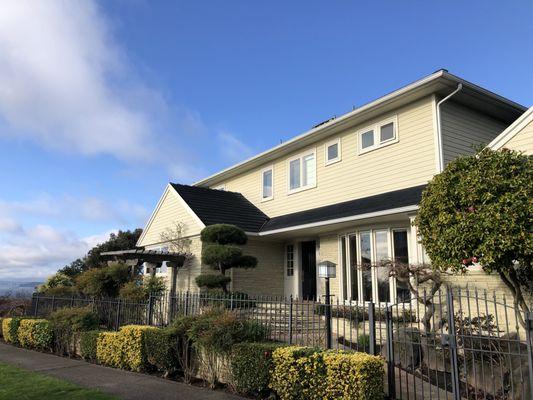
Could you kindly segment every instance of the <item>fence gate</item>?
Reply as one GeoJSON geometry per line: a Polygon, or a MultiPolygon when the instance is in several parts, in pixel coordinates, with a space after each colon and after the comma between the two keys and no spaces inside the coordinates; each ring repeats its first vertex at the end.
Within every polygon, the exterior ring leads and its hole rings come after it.
{"type": "Polygon", "coordinates": [[[506,298],[472,290],[444,289],[430,295],[426,294],[420,298],[388,307],[386,318],[387,341],[383,353],[387,360],[387,388],[390,399],[450,399],[533,400],[532,390],[533,382],[533,355],[532,351],[533,329],[533,314],[522,315],[506,298]]]}

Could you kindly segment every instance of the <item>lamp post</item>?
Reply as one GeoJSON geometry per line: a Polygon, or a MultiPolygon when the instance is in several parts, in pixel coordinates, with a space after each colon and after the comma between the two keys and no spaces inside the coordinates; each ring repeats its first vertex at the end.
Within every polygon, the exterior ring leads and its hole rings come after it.
{"type": "Polygon", "coordinates": [[[331,349],[332,345],[331,307],[330,295],[330,278],[336,278],[336,264],[330,261],[323,261],[318,264],[319,277],[325,278],[325,307],[326,329],[326,344],[328,349],[331,349]]]}

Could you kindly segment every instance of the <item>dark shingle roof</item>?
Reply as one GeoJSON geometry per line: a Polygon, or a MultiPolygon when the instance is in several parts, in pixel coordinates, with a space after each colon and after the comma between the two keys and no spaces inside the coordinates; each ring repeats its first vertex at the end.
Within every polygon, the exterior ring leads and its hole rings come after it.
{"type": "Polygon", "coordinates": [[[236,225],[247,232],[264,232],[347,217],[382,211],[409,206],[416,205],[420,202],[422,192],[427,185],[423,185],[399,190],[331,205],[270,218],[243,196],[239,193],[178,184],[171,184],[178,193],[205,225],[223,223],[236,225]]]}
{"type": "Polygon", "coordinates": [[[212,189],[171,183],[172,186],[200,219],[205,225],[209,225],[221,223],[232,224],[237,226],[247,232],[258,232],[268,219],[266,215],[249,201],[240,193],[212,189]]]}
{"type": "Polygon", "coordinates": [[[422,192],[427,185],[423,185],[409,188],[358,199],[317,208],[300,212],[293,213],[272,218],[261,228],[262,232],[319,222],[340,218],[354,216],[414,205],[416,205],[420,202],[422,192]]]}

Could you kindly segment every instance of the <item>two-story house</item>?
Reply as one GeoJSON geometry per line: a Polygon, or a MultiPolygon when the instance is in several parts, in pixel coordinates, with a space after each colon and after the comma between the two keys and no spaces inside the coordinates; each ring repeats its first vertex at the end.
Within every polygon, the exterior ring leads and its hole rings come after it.
{"type": "Polygon", "coordinates": [[[244,251],[258,258],[258,268],[247,270],[231,269],[232,289],[253,294],[315,298],[322,294],[323,284],[317,276],[317,262],[327,260],[337,264],[336,278],[332,280],[332,293],[341,300],[396,302],[408,298],[407,289],[390,277],[388,271],[375,267],[364,269],[357,266],[377,264],[380,259],[391,258],[415,264],[426,262],[427,257],[417,240],[416,228],[412,225],[423,190],[428,181],[456,156],[474,153],[474,147],[490,143],[526,111],[525,107],[440,69],[432,74],[318,126],[275,147],[199,181],[192,186],[169,183],[137,243],[147,249],[159,249],[169,246],[162,239],[161,233],[179,221],[184,227],[183,234],[191,240],[190,252],[195,256],[184,268],[167,271],[176,290],[198,290],[193,279],[202,272],[213,272],[209,267],[201,265],[201,243],[199,235],[203,227],[217,223],[236,224],[250,237],[244,251]]]}

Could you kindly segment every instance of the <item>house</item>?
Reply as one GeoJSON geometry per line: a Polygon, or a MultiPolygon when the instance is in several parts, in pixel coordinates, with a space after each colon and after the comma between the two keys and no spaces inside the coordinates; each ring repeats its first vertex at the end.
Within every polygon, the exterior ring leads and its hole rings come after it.
{"type": "Polygon", "coordinates": [[[533,107],[531,107],[519,118],[492,141],[488,146],[494,150],[498,150],[503,148],[507,148],[511,150],[523,151],[526,154],[533,155],[533,107]]]}
{"type": "MultiPolygon", "coordinates": [[[[213,272],[209,266],[202,266],[200,232],[207,224],[226,223],[237,225],[247,233],[249,240],[243,251],[258,258],[258,267],[252,270],[231,269],[231,289],[256,294],[318,298],[323,294],[324,284],[317,276],[317,262],[330,261],[336,264],[337,277],[331,280],[332,294],[341,301],[350,300],[394,303],[408,298],[407,289],[390,277],[388,271],[375,267],[362,271],[357,265],[375,264],[382,258],[393,258],[415,264],[423,263],[428,259],[417,240],[416,228],[412,225],[423,190],[428,181],[457,156],[474,153],[474,147],[488,144],[509,127],[519,130],[523,123],[510,125],[525,113],[527,108],[443,70],[434,73],[336,118],[329,120],[290,140],[191,185],[168,184],[137,244],[149,250],[167,250],[169,245],[162,238],[162,233],[178,222],[183,226],[182,236],[189,238],[192,258],[184,268],[160,270],[169,277],[172,287],[178,290],[198,290],[193,279],[201,273],[213,272]]],[[[521,131],[507,136],[511,140],[522,137],[521,131]]],[[[532,114],[530,109],[526,118],[529,130],[532,114]]],[[[524,139],[531,144],[531,129],[524,139]]]]}

